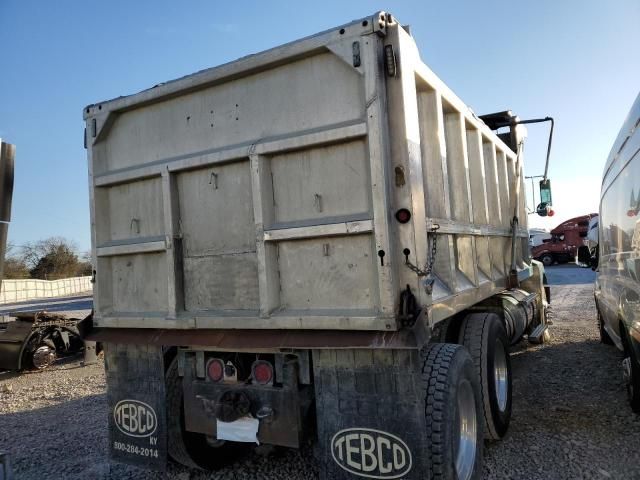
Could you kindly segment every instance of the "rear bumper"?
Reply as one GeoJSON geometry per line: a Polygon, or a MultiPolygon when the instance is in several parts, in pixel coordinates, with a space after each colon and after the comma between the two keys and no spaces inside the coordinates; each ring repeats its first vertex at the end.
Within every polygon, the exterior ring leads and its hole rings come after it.
{"type": "Polygon", "coordinates": [[[186,355],[185,370],[183,379],[185,426],[186,431],[204,434],[217,439],[217,432],[219,404],[223,394],[230,392],[250,403],[250,416],[260,421],[257,438],[260,443],[299,448],[305,433],[305,425],[309,425],[307,418],[313,398],[313,387],[309,385],[299,388],[297,380],[298,374],[295,362],[284,365],[284,377],[282,386],[253,385],[241,383],[235,384],[214,383],[196,378],[194,357],[186,355]]]}
{"type": "Polygon", "coordinates": [[[245,351],[252,352],[257,350],[348,348],[373,348],[414,349],[418,347],[414,333],[409,330],[384,332],[376,331],[298,330],[272,330],[208,329],[189,330],[185,329],[147,329],[125,328],[95,328],[85,334],[84,338],[90,341],[163,346],[182,345],[212,347],[222,351],[245,351]]]}

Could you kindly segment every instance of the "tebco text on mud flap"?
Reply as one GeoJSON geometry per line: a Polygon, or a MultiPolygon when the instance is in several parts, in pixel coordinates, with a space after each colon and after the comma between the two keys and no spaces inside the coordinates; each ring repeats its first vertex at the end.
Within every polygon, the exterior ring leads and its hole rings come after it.
{"type": "Polygon", "coordinates": [[[412,455],[406,443],[398,437],[387,432],[365,428],[350,428],[341,430],[334,435],[331,442],[331,450],[334,461],[343,469],[353,474],[363,477],[381,479],[392,479],[404,476],[412,469],[412,455]]]}
{"type": "Polygon", "coordinates": [[[113,415],[115,423],[119,430],[126,435],[133,437],[146,437],[150,436],[156,431],[157,425],[157,416],[153,408],[144,402],[130,399],[126,399],[118,402],[114,408],[113,415]]]}

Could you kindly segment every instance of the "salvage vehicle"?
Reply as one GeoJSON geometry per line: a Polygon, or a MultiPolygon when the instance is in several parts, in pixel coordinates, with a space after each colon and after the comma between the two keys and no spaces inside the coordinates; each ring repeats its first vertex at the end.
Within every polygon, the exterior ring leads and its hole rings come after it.
{"type": "Polygon", "coordinates": [[[545,240],[551,239],[551,234],[546,229],[536,228],[529,228],[529,243],[530,247],[535,247],[544,243],[544,239],[545,240]]]}
{"type": "MultiPolygon", "coordinates": [[[[0,323],[0,369],[9,370],[40,369],[46,368],[59,356],[72,355],[86,348],[77,328],[79,320],[45,312],[23,312],[10,315],[0,323]]],[[[15,146],[0,140],[0,279],[2,279],[9,223],[11,219],[11,208],[13,192],[15,152],[15,146]]],[[[92,353],[95,358],[96,345],[92,344],[86,353],[92,353]]]]}
{"type": "Polygon", "coordinates": [[[598,217],[598,213],[592,213],[570,219],[563,222],[550,231],[550,238],[542,240],[542,243],[532,248],[531,253],[533,258],[542,262],[545,266],[549,266],[555,263],[565,263],[574,261],[580,247],[587,244],[587,239],[590,222],[598,217]]]}
{"type": "Polygon", "coordinates": [[[0,369],[8,370],[43,369],[49,366],[59,357],[73,355],[80,352],[84,349],[84,343],[79,334],[78,327],[80,320],[42,311],[38,312],[17,313],[12,315],[12,321],[0,323],[0,369]]]}
{"type": "Polygon", "coordinates": [[[640,413],[640,135],[640,94],[636,99],[613,145],[604,170],[601,194],[598,245],[598,255],[590,256],[588,249],[583,251],[582,263],[590,261],[596,270],[595,291],[599,330],[602,343],[614,345],[623,352],[622,370],[630,403],[634,412],[640,413]]]}
{"type": "Polygon", "coordinates": [[[524,124],[552,121],[549,117],[524,121],[507,111],[478,117],[422,62],[411,34],[390,14],[383,12],[131,95],[85,107],[95,288],[94,315],[84,327],[87,338],[104,343],[109,411],[109,447],[112,460],[163,470],[169,457],[190,467],[215,468],[231,460],[240,447],[258,443],[298,448],[309,438],[316,438],[322,478],[481,478],[484,439],[501,439],[508,430],[512,408],[510,346],[525,336],[531,341],[543,342],[548,336],[542,264],[530,260],[523,178],[524,124]]]}

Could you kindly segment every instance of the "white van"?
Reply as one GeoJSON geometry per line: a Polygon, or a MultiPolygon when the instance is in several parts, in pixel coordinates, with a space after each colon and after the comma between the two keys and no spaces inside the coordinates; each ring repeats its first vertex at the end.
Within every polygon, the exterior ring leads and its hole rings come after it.
{"type": "Polygon", "coordinates": [[[597,268],[595,292],[601,340],[606,344],[614,344],[624,352],[623,371],[632,408],[636,413],[640,413],[640,94],[636,99],[610,153],[603,176],[600,210],[598,257],[594,258],[597,268]]]}

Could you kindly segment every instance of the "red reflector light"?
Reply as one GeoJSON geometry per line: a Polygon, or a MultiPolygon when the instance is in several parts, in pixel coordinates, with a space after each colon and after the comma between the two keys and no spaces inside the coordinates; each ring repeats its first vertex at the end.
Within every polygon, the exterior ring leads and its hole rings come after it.
{"type": "Polygon", "coordinates": [[[408,223],[411,218],[411,213],[408,209],[402,208],[397,211],[395,215],[396,220],[400,223],[403,224],[408,223]]]}
{"type": "Polygon", "coordinates": [[[264,385],[265,384],[272,383],[273,379],[273,368],[269,362],[262,360],[258,360],[253,363],[252,368],[252,376],[256,383],[264,385]]]}
{"type": "Polygon", "coordinates": [[[218,382],[222,380],[224,376],[224,362],[220,359],[210,359],[207,364],[207,374],[210,380],[214,382],[218,382]]]}

